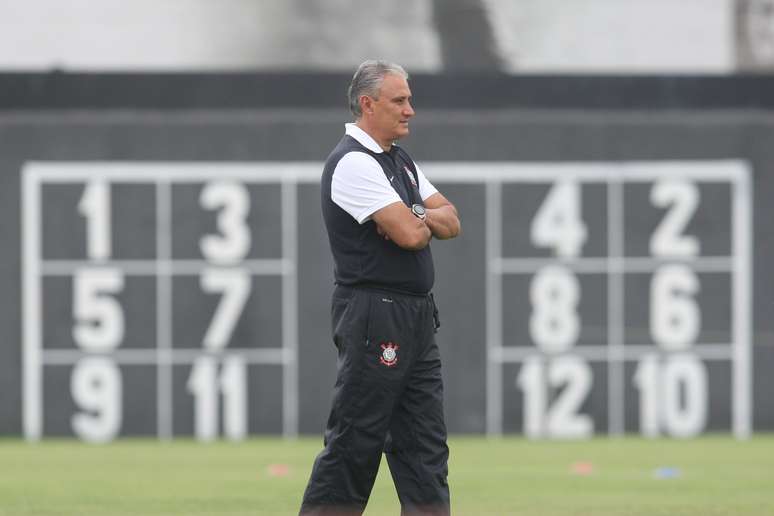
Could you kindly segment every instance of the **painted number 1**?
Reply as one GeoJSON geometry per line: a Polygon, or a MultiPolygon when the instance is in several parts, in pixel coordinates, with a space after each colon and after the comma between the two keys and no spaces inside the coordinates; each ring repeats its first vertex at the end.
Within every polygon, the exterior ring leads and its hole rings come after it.
{"type": "Polygon", "coordinates": [[[111,208],[110,187],[106,181],[94,180],[87,184],[78,205],[78,212],[87,219],[87,257],[94,260],[105,260],[111,257],[111,208]]]}

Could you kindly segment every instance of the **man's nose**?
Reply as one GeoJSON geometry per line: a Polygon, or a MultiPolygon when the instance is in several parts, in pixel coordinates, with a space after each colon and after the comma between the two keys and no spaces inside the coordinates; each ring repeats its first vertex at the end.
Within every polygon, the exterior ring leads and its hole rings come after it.
{"type": "Polygon", "coordinates": [[[413,108],[410,103],[407,102],[406,106],[404,110],[404,116],[409,117],[413,117],[415,113],[414,109],[413,108]]]}

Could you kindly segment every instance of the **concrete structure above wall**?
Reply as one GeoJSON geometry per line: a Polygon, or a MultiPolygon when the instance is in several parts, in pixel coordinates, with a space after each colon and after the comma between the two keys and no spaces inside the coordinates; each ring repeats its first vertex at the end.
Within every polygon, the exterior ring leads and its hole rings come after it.
{"type": "Polygon", "coordinates": [[[129,2],[118,0],[0,0],[0,70],[159,71],[278,71],[349,71],[364,59],[377,58],[398,61],[413,73],[500,71],[515,74],[728,74],[738,70],[771,70],[774,62],[774,3],[770,0],[499,0],[418,0],[364,4],[355,0],[219,0],[136,0],[129,2]]]}

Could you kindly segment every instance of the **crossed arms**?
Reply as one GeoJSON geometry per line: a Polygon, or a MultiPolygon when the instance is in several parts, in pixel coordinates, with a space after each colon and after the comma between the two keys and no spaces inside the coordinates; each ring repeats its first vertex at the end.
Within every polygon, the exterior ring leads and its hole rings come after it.
{"type": "Polygon", "coordinates": [[[427,246],[431,238],[446,239],[454,238],[459,235],[461,228],[457,210],[441,193],[436,192],[423,201],[427,212],[425,221],[418,219],[403,202],[395,202],[373,213],[372,218],[376,224],[379,234],[392,241],[400,247],[409,250],[420,250],[427,246]]]}

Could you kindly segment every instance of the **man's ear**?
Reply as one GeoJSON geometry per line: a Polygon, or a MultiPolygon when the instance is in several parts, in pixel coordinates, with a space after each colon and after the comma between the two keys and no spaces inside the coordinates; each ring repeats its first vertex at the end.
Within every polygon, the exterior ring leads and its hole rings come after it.
{"type": "Polygon", "coordinates": [[[365,114],[367,113],[370,114],[372,113],[373,109],[372,110],[373,99],[367,95],[360,95],[359,101],[362,113],[365,114]]]}

